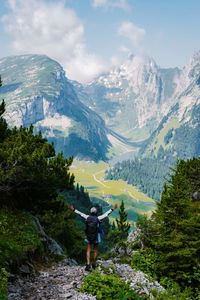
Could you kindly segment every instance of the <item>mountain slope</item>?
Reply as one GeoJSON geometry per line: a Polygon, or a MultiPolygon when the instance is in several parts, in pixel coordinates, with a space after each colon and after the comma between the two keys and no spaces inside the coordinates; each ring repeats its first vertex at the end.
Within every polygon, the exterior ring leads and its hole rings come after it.
{"type": "MultiPolygon", "coordinates": [[[[151,58],[130,55],[124,63],[117,68],[112,69],[109,73],[102,75],[88,85],[84,86],[74,83],[75,88],[82,102],[98,113],[104,120],[109,130],[115,135],[121,136],[127,144],[137,151],[140,147],[139,156],[144,157],[156,157],[161,160],[167,158],[173,163],[178,158],[186,159],[200,154],[200,131],[199,127],[200,119],[200,99],[200,52],[196,52],[192,57],[188,65],[183,70],[176,68],[160,69],[151,58]]],[[[123,152],[127,152],[125,148],[123,152]]]]}
{"type": "Polygon", "coordinates": [[[54,141],[56,150],[59,151],[63,150],[65,155],[72,155],[82,158],[97,160],[111,158],[121,155],[119,160],[136,157],[137,153],[142,157],[156,157],[160,159],[170,158],[174,161],[177,157],[185,158],[199,155],[199,118],[200,54],[198,51],[191,59],[187,67],[181,70],[177,68],[163,69],[159,68],[151,58],[130,55],[122,65],[111,70],[107,74],[103,74],[89,84],[84,86],[77,82],[68,80],[61,66],[56,62],[45,56],[37,55],[30,55],[11,57],[0,60],[0,74],[2,74],[3,86],[0,90],[1,96],[6,99],[7,111],[5,116],[10,126],[19,125],[29,126],[32,122],[37,130],[41,129],[43,133],[50,141],[54,141]]]}
{"type": "Polygon", "coordinates": [[[163,118],[156,131],[152,135],[148,143],[141,151],[142,156],[155,156],[160,159],[170,159],[174,157],[184,159],[192,158],[193,156],[198,157],[200,154],[200,52],[196,52],[192,57],[187,67],[183,69],[180,77],[179,86],[179,92],[176,96],[176,104],[170,108],[170,110],[167,115],[163,118]]]}
{"type": "Polygon", "coordinates": [[[73,155],[82,158],[86,158],[96,160],[101,159],[105,160],[107,151],[110,144],[107,138],[105,125],[103,120],[93,111],[80,102],[74,90],[72,85],[66,77],[62,67],[56,62],[46,56],[38,55],[25,55],[21,56],[8,57],[0,60],[0,71],[3,81],[3,85],[0,91],[0,96],[5,99],[6,105],[6,112],[5,117],[10,126],[28,126],[33,123],[36,131],[41,130],[43,134],[49,141],[53,141],[55,145],[56,151],[63,151],[65,156],[73,155]]]}
{"type": "Polygon", "coordinates": [[[132,142],[144,140],[149,137],[152,132],[156,129],[159,123],[169,110],[170,106],[174,104],[174,99],[172,96],[176,91],[178,82],[180,75],[180,71],[178,68],[170,69],[160,69],[152,59],[148,57],[141,57],[130,55],[125,62],[125,63],[106,74],[104,74],[88,85],[84,87],[76,84],[75,87],[80,99],[103,118],[108,128],[132,142]]]}

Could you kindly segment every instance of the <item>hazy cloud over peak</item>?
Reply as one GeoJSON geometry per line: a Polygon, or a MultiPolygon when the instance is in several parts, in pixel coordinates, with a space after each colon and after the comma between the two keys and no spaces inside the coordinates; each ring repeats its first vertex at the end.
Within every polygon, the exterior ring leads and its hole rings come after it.
{"type": "Polygon", "coordinates": [[[4,16],[3,20],[6,30],[13,35],[14,40],[11,46],[13,52],[16,54],[30,53],[45,54],[61,63],[61,65],[65,68],[67,77],[78,80],[82,82],[88,81],[105,69],[104,63],[99,57],[94,54],[87,52],[84,37],[84,28],[82,22],[77,16],[74,10],[69,8],[65,7],[64,2],[46,2],[43,0],[31,0],[27,1],[21,0],[8,0],[10,8],[10,13],[4,16]]]}
{"type": "Polygon", "coordinates": [[[118,34],[127,38],[131,43],[135,50],[136,50],[139,52],[143,52],[142,42],[146,34],[146,31],[143,29],[138,27],[131,22],[127,21],[128,22],[123,22],[120,26],[118,30],[118,34]]]}

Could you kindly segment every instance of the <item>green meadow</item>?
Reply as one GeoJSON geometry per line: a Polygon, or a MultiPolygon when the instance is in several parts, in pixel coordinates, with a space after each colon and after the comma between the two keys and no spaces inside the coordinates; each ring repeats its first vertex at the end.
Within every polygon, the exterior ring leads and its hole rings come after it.
{"type": "Polygon", "coordinates": [[[156,138],[155,142],[152,145],[155,147],[154,150],[155,155],[157,156],[158,151],[161,145],[164,149],[168,149],[172,146],[171,145],[170,143],[166,145],[164,141],[164,139],[167,134],[169,130],[174,129],[174,130],[179,127],[180,127],[180,124],[177,118],[174,118],[165,124],[165,125],[161,130],[157,137],[156,138]]]}
{"type": "MultiPolygon", "coordinates": [[[[113,180],[105,180],[105,171],[109,169],[109,165],[102,161],[98,163],[74,160],[73,164],[70,169],[71,173],[74,173],[76,182],[80,185],[84,186],[85,190],[89,193],[90,198],[95,202],[103,203],[102,200],[104,201],[103,209],[106,210],[110,207],[117,203],[119,207],[121,200],[124,200],[126,210],[128,214],[128,221],[130,221],[133,227],[137,219],[138,214],[144,214],[150,215],[155,208],[155,201],[147,196],[141,192],[135,187],[129,184],[122,180],[117,181],[113,180]]],[[[110,217],[111,221],[118,217],[118,213],[116,209],[110,217]]]]}

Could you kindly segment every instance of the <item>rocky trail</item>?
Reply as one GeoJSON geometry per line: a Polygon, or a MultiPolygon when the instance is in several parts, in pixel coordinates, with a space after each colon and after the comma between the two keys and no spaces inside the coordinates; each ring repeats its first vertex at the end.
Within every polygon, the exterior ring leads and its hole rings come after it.
{"type": "MultiPolygon", "coordinates": [[[[9,284],[8,291],[8,300],[61,300],[65,299],[80,300],[91,300],[96,299],[96,297],[85,293],[78,292],[82,284],[84,277],[88,275],[91,272],[85,271],[85,266],[81,266],[74,260],[70,258],[66,258],[60,262],[55,264],[48,268],[47,267],[39,271],[38,274],[31,275],[28,265],[22,265],[20,270],[28,276],[23,277],[19,277],[9,284]]],[[[111,252],[113,259],[105,260],[97,260],[98,270],[102,275],[115,273],[122,280],[129,282],[131,288],[139,295],[151,298],[151,293],[155,290],[162,293],[165,292],[164,288],[156,281],[144,273],[136,270],[129,265],[119,263],[120,257],[125,254],[125,250],[118,245],[116,245],[111,252]]],[[[138,238],[139,232],[133,232],[130,233],[126,242],[126,255],[132,255],[131,244],[138,238]]]]}
{"type": "MultiPolygon", "coordinates": [[[[84,277],[90,273],[85,270],[85,266],[80,266],[73,260],[68,258],[50,268],[43,270],[41,270],[37,276],[29,277],[22,279],[21,278],[9,285],[8,296],[8,300],[61,300],[65,299],[82,300],[92,300],[97,298],[89,294],[77,292],[80,288],[84,277]]],[[[111,259],[106,261],[98,261],[98,269],[103,276],[105,268],[110,270],[110,274],[114,272],[117,275],[123,280],[130,282],[130,287],[139,295],[151,296],[151,292],[155,289],[162,293],[166,290],[157,282],[151,279],[145,274],[143,272],[132,269],[129,265],[125,264],[114,263],[111,259]]]]}
{"type": "Polygon", "coordinates": [[[19,279],[15,282],[9,286],[8,296],[8,300],[47,300],[45,299],[53,300],[66,299],[89,300],[96,299],[96,297],[89,295],[77,292],[81,285],[83,278],[90,273],[86,271],[84,266],[78,266],[76,262],[72,260],[66,259],[52,267],[48,269],[43,270],[39,272],[39,275],[32,277],[27,277],[23,279],[19,279]]]}

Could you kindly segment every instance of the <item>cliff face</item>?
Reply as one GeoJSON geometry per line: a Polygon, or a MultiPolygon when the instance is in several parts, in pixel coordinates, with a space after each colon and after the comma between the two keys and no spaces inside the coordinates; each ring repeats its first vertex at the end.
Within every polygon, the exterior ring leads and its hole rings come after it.
{"type": "Polygon", "coordinates": [[[192,57],[189,63],[185,68],[181,69],[176,68],[162,69],[157,66],[153,59],[146,57],[129,56],[124,64],[99,77],[87,86],[74,85],[80,99],[103,118],[109,130],[118,134],[133,145],[142,146],[142,141],[146,140],[140,153],[144,156],[157,157],[162,159],[166,157],[177,157],[186,159],[191,157],[200,155],[200,56],[200,52],[196,52],[192,57]],[[141,144],[135,143],[141,141],[141,144]]]}
{"type": "Polygon", "coordinates": [[[182,70],[177,68],[162,69],[157,66],[153,59],[146,57],[139,57],[130,55],[122,65],[111,70],[107,74],[103,74],[89,84],[84,86],[76,82],[71,82],[66,78],[65,73],[60,65],[46,56],[36,55],[29,55],[9,57],[0,60],[0,72],[3,81],[3,85],[0,90],[0,98],[4,98],[6,102],[6,112],[5,116],[10,126],[29,126],[32,122],[36,131],[41,130],[45,137],[54,142],[56,151],[63,151],[66,156],[73,155],[77,157],[92,160],[106,160],[108,156],[115,156],[133,151],[137,152],[143,144],[141,156],[156,156],[160,158],[167,156],[177,156],[182,159],[200,155],[200,53],[196,52],[191,59],[188,65],[182,70]]]}
{"type": "Polygon", "coordinates": [[[74,90],[72,85],[65,76],[65,73],[60,65],[46,56],[36,55],[23,55],[25,56],[8,57],[4,59],[0,60],[0,70],[3,82],[0,92],[6,103],[6,111],[5,118],[10,126],[28,126],[33,123],[36,131],[41,130],[43,134],[49,141],[53,141],[55,145],[56,151],[63,151],[65,155],[71,155],[88,158],[93,160],[104,159],[109,143],[106,136],[106,130],[104,122],[96,113],[92,111],[80,102],[74,90]]]}
{"type": "Polygon", "coordinates": [[[151,136],[147,145],[143,148],[141,152],[143,156],[155,156],[161,159],[165,159],[172,157],[186,159],[200,156],[200,52],[196,52],[192,57],[188,65],[181,71],[179,80],[177,83],[176,93],[173,94],[174,101],[172,106],[170,106],[168,111],[161,121],[158,127],[151,136]]]}
{"type": "Polygon", "coordinates": [[[181,73],[178,68],[172,69],[160,69],[156,64],[154,60],[148,57],[141,57],[130,55],[124,63],[117,68],[112,69],[110,72],[101,76],[88,85],[80,89],[80,86],[76,86],[79,96],[85,104],[89,106],[103,118],[108,128],[112,130],[133,142],[148,138],[152,132],[156,129],[163,116],[167,114],[174,101],[173,95],[175,94],[177,87],[177,82],[181,73]]]}

